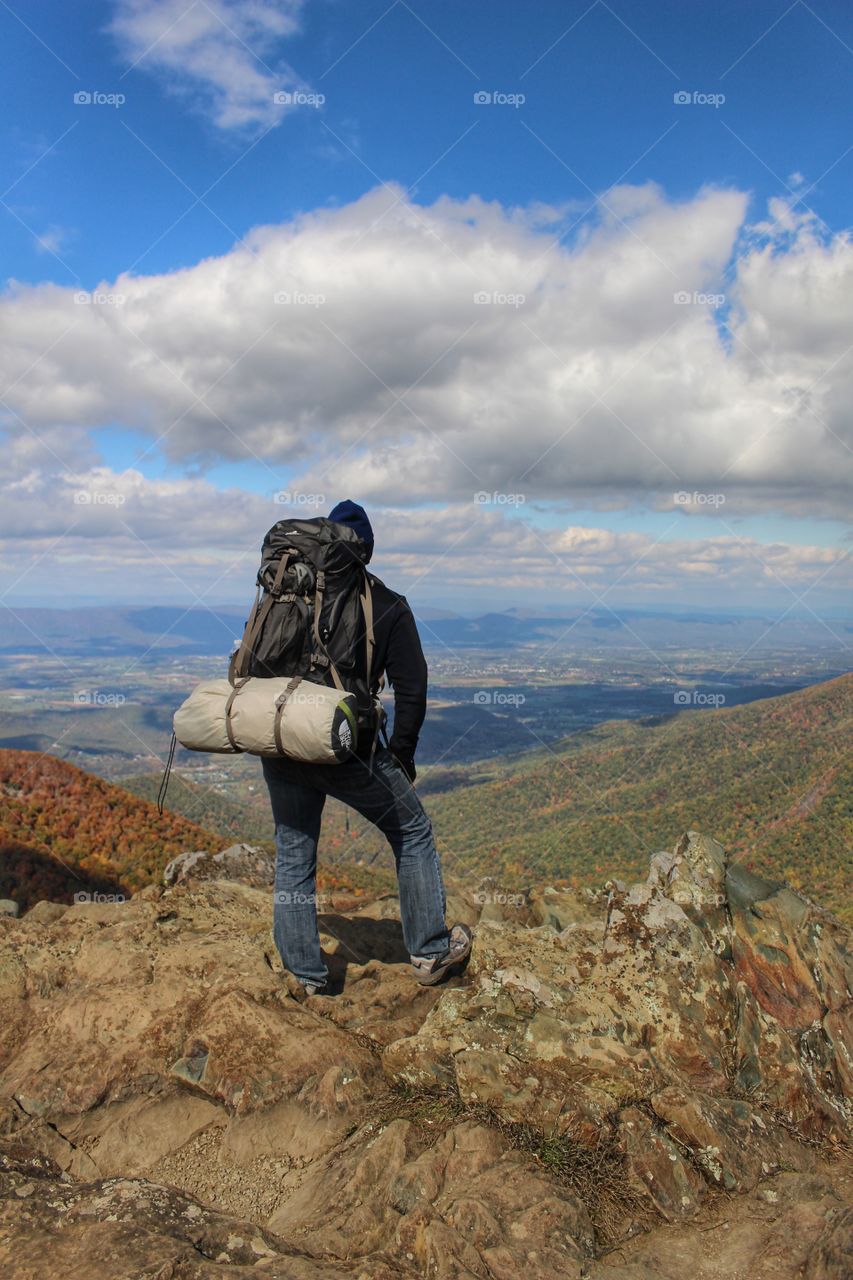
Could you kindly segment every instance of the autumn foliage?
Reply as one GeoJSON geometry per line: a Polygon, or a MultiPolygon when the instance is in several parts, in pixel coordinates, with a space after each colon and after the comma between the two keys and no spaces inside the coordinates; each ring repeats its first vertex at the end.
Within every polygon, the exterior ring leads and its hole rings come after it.
{"type": "Polygon", "coordinates": [[[82,882],[85,888],[120,885],[130,892],[158,879],[166,862],[186,850],[220,848],[223,839],[180,815],[167,812],[160,816],[155,805],[53,756],[18,750],[0,750],[0,895],[11,897],[23,906],[42,897],[68,901],[82,882]]]}

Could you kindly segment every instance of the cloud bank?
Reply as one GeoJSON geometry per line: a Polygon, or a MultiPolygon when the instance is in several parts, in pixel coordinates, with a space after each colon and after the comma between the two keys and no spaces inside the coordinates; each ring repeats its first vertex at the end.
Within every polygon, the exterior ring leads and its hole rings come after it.
{"type": "Polygon", "coordinates": [[[610,190],[597,221],[572,229],[566,211],[510,209],[474,198],[419,205],[398,186],[382,185],[346,207],[313,211],[285,225],[258,227],[230,252],[167,275],[120,277],[83,294],[54,285],[10,285],[0,301],[2,410],[7,439],[0,522],[7,536],[93,546],[106,532],[221,558],[252,545],[276,515],[270,495],[283,488],[305,495],[350,493],[388,513],[388,530],[401,569],[415,530],[428,530],[417,556],[444,553],[457,536],[471,583],[502,567],[507,584],[523,584],[569,540],[578,574],[602,583],[641,556],[636,590],[663,591],[680,583],[742,581],[748,565],[760,581],[768,560],[799,583],[842,553],[811,546],[764,546],[759,556],[723,522],[739,514],[847,515],[852,480],[853,243],[847,233],[829,237],[785,200],[774,201],[764,221],[749,224],[747,193],[709,188],[680,203],[649,184],[610,190]],[[644,545],[643,536],[574,529],[572,507],[634,508],[671,509],[680,534],[684,517],[716,511],[721,536],[644,545]],[[95,429],[143,433],[148,455],[123,474],[106,469],[90,433],[95,429]],[[249,461],[269,480],[268,494],[221,493],[203,478],[206,466],[249,461]],[[166,482],[150,464],[162,456],[186,478],[166,482]],[[123,495],[117,500],[76,500],[79,492],[123,495]]]}

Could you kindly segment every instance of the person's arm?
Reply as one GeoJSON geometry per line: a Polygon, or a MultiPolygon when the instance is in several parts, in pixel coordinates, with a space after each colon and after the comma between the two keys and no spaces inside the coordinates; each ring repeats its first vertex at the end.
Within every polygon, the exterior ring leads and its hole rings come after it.
{"type": "Polygon", "coordinates": [[[387,646],[385,671],[394,693],[394,725],[389,748],[413,782],[416,774],[414,759],[421,727],[425,718],[426,708],[428,671],[413,613],[405,600],[401,600],[395,612],[387,646]]]}

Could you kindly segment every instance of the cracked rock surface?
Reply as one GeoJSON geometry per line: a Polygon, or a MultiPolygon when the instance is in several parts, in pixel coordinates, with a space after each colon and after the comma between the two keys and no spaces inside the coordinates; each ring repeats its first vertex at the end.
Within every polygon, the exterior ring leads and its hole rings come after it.
{"type": "Polygon", "coordinates": [[[151,886],[124,903],[40,904],[22,918],[0,917],[0,1261],[5,1275],[26,1280],[197,1277],[264,1274],[274,1277],[512,1277],[589,1276],[597,1280],[841,1278],[851,1274],[850,1180],[844,1154],[853,1097],[850,938],[840,922],[788,888],[754,877],[709,837],[690,832],[653,858],[647,882],[586,895],[547,887],[522,895],[448,885],[457,914],[475,925],[475,948],[467,972],[439,988],[419,989],[410,976],[392,900],[337,899],[320,923],[337,994],[295,1001],[271,942],[269,896],[255,850],[237,845],[224,857],[194,854],[164,888],[151,886]]]}

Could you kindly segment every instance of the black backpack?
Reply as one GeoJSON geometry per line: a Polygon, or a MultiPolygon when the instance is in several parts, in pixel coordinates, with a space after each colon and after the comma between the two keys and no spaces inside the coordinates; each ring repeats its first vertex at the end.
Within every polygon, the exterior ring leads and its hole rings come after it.
{"type": "Polygon", "coordinates": [[[316,683],[331,684],[358,697],[360,738],[365,729],[375,737],[379,733],[381,713],[376,695],[381,681],[372,678],[374,644],[371,578],[364,566],[370,550],[350,527],[322,518],[281,520],[264,536],[256,597],[241,643],[231,659],[229,678],[232,684],[246,677],[300,676],[316,683]]]}

